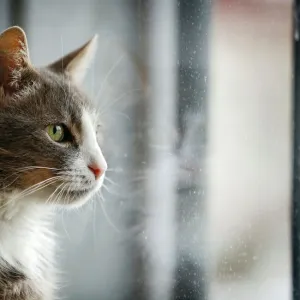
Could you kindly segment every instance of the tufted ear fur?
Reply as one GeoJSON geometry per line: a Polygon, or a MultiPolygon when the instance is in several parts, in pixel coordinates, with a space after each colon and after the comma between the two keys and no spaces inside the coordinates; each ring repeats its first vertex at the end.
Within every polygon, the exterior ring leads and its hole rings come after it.
{"type": "Polygon", "coordinates": [[[0,91],[4,92],[4,94],[11,94],[19,88],[20,84],[21,76],[20,77],[21,71],[29,65],[29,53],[27,45],[27,41],[26,36],[24,32],[20,27],[15,26],[9,28],[0,34],[0,91]]]}
{"type": "Polygon", "coordinates": [[[50,65],[49,68],[56,72],[61,73],[65,73],[70,76],[73,81],[77,83],[81,83],[85,76],[87,70],[90,66],[95,54],[97,47],[97,34],[93,38],[81,47],[77,49],[66,55],[50,65]]]}

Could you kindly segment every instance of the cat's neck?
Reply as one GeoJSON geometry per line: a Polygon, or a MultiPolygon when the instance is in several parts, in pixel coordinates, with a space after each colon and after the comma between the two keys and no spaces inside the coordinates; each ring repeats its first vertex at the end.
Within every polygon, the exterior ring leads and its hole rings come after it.
{"type": "Polygon", "coordinates": [[[16,204],[12,196],[10,200],[7,195],[2,195],[0,203],[0,272],[9,266],[19,271],[28,280],[33,283],[32,289],[44,294],[51,294],[52,288],[50,285],[53,279],[47,277],[51,276],[51,270],[54,270],[53,265],[54,236],[52,232],[53,218],[53,213],[51,209],[40,204],[36,201],[26,201],[29,199],[19,199],[16,204]],[[1,261],[5,263],[1,266],[1,261]]]}

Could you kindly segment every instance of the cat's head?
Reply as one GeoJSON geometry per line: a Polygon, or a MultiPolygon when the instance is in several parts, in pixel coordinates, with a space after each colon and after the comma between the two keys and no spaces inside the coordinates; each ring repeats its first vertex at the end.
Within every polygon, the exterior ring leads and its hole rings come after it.
{"type": "Polygon", "coordinates": [[[78,205],[83,203],[101,187],[107,166],[98,142],[98,119],[90,101],[78,87],[95,51],[96,45],[96,37],[91,40],[80,48],[65,56],[56,62],[44,68],[33,67],[30,62],[25,33],[18,27],[12,27],[0,34],[0,194],[13,194],[16,201],[20,201],[29,195],[34,199],[47,203],[67,204],[78,205]]]}

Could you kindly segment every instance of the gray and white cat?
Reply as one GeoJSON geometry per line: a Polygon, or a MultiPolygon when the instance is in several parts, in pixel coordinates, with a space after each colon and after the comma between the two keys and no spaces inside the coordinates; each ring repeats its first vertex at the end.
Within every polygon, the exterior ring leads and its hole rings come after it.
{"type": "Polygon", "coordinates": [[[98,142],[97,115],[89,100],[76,85],[82,80],[96,48],[97,38],[95,37],[81,47],[54,63],[44,68],[33,67],[30,62],[25,33],[18,27],[12,27],[0,34],[0,299],[15,300],[53,300],[56,283],[54,261],[54,237],[52,233],[53,216],[52,212],[54,207],[77,207],[83,204],[101,188],[107,166],[98,142]]]}

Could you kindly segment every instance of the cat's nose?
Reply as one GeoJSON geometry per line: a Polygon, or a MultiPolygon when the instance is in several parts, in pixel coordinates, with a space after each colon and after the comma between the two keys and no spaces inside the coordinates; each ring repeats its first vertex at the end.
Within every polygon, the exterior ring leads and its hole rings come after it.
{"type": "Polygon", "coordinates": [[[104,172],[105,171],[101,169],[99,165],[95,164],[92,164],[88,165],[88,168],[91,170],[95,177],[95,179],[98,179],[104,172]]]}

